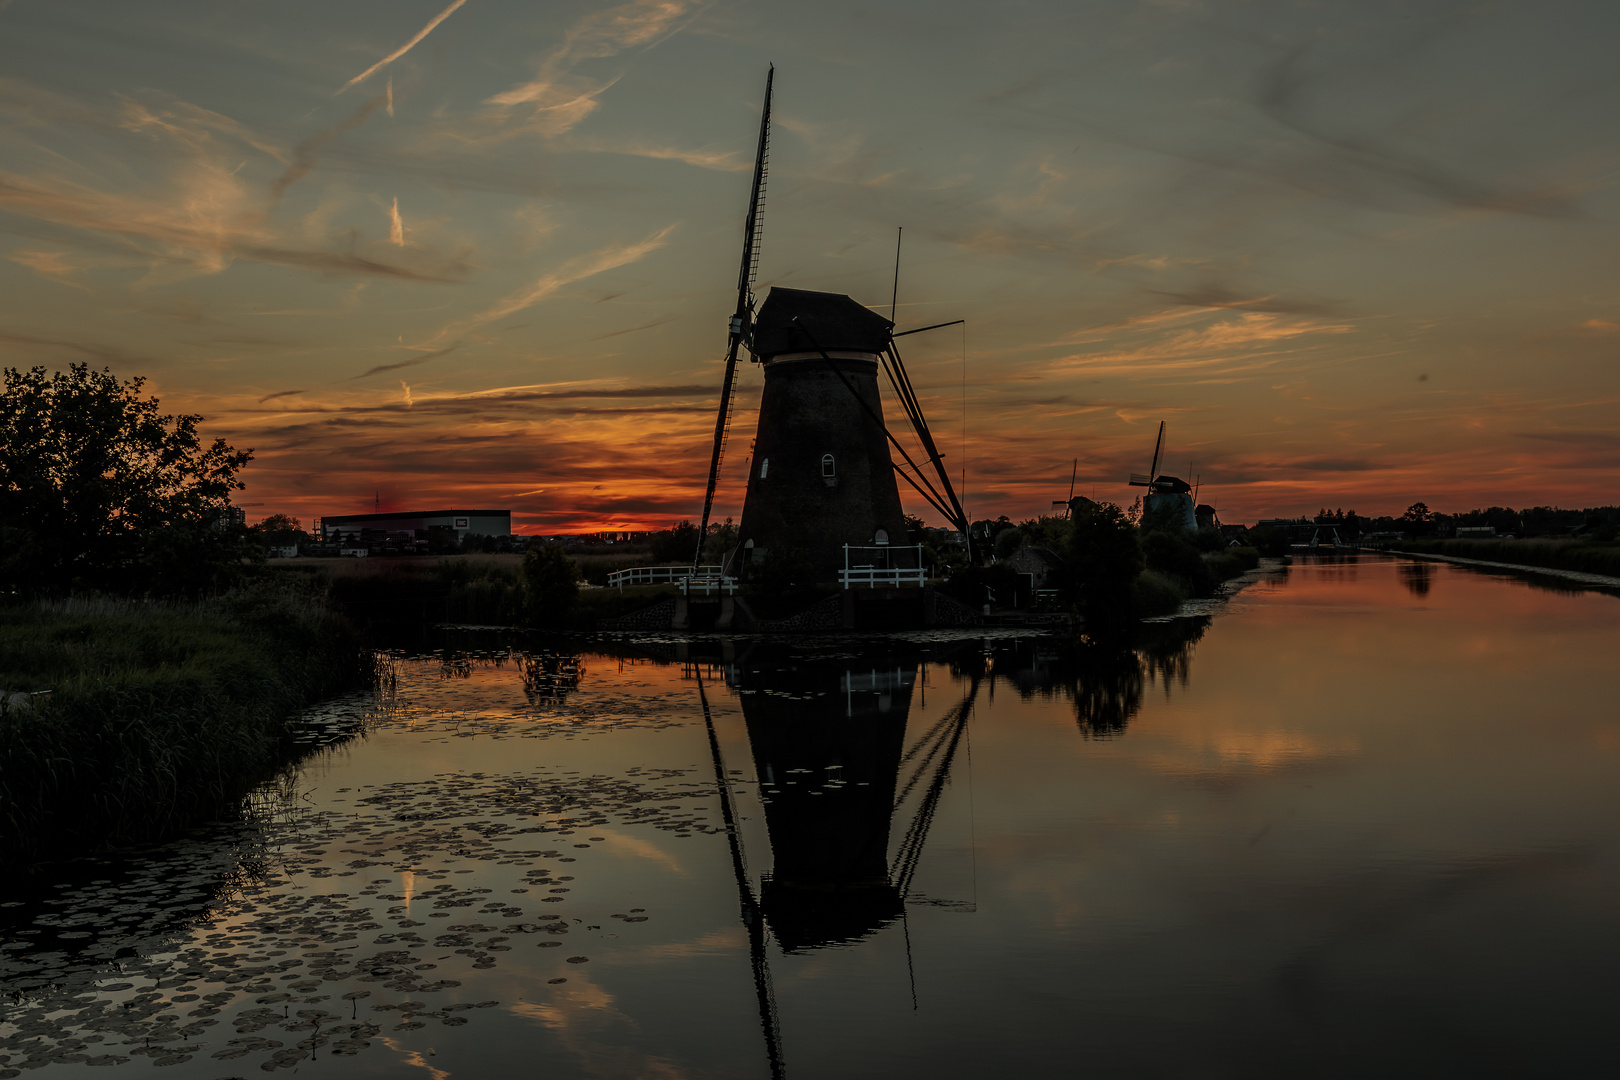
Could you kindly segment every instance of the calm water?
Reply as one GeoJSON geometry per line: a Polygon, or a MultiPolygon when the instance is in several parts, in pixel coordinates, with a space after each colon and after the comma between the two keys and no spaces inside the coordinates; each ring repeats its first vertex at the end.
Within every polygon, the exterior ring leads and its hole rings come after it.
{"type": "Polygon", "coordinates": [[[1140,1076],[1585,1076],[1620,1065],[1620,718],[1614,684],[1620,601],[1453,568],[1368,558],[1296,565],[1261,577],[1205,617],[1161,624],[1130,654],[1085,652],[1052,638],[918,636],[813,642],[636,640],[572,644],[468,636],[440,655],[400,658],[391,694],[328,706],[323,721],[363,720],[367,735],[322,753],[257,800],[249,818],[125,864],[79,865],[25,893],[0,885],[0,1078],[116,1075],[158,1066],[174,1077],[250,1076],[265,1070],[387,1077],[795,1077],[1065,1075],[1140,1076]]]}

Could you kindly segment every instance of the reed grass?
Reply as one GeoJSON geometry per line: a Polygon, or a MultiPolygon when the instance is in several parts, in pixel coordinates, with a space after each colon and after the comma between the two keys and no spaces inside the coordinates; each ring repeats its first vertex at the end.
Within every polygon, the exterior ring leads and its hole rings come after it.
{"type": "Polygon", "coordinates": [[[0,608],[0,688],[16,703],[18,694],[30,694],[29,704],[10,704],[0,715],[0,853],[13,860],[69,856],[100,848],[159,840],[202,820],[230,812],[246,792],[290,759],[294,714],[301,706],[375,679],[376,661],[345,621],[331,613],[317,596],[261,583],[250,589],[203,602],[163,602],[86,597],[0,608]]]}
{"type": "Polygon", "coordinates": [[[1397,546],[1397,550],[1421,554],[1437,554],[1535,567],[1550,568],[1620,577],[1620,544],[1566,539],[1438,539],[1410,541],[1397,546]]]}

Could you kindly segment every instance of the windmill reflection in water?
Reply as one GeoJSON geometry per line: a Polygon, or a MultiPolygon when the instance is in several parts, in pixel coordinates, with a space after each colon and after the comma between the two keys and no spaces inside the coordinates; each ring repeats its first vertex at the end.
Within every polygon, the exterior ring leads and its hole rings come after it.
{"type": "Polygon", "coordinates": [[[1088,738],[1119,736],[1140,708],[1147,685],[1187,685],[1192,648],[1209,624],[1207,616],[1144,627],[1142,636],[1130,644],[1038,640],[966,643],[953,654],[928,657],[899,641],[884,641],[858,668],[760,648],[722,666],[693,662],[686,670],[697,683],[750,956],[772,1076],[786,1075],[766,944],[767,931],[785,954],[856,942],[898,922],[906,929],[906,903],[918,901],[911,887],[946,785],[968,742],[969,724],[983,688],[1000,682],[1021,697],[1060,697],[1074,701],[1079,729],[1088,738]],[[760,875],[757,890],[747,864],[730,772],[726,767],[705,681],[720,673],[739,697],[771,847],[772,869],[760,875]],[[927,662],[944,660],[963,693],[908,743],[907,727],[920,678],[927,662]]]}

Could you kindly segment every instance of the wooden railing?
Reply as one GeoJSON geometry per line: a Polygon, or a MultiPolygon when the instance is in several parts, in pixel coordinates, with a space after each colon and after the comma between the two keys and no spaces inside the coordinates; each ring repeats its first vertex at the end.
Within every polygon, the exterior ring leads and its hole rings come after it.
{"type": "Polygon", "coordinates": [[[845,544],[845,568],[839,572],[839,583],[845,590],[859,585],[874,588],[880,587],[923,586],[927,580],[927,572],[922,563],[922,550],[920,545],[908,546],[879,545],[867,546],[853,546],[845,544]],[[877,566],[878,559],[886,563],[894,561],[902,553],[909,553],[910,557],[903,560],[913,562],[913,567],[877,566]],[[851,557],[861,558],[865,552],[874,555],[874,562],[851,564],[851,557]]]}
{"type": "MultiPolygon", "coordinates": [[[[607,586],[621,588],[625,586],[672,583],[693,576],[693,567],[683,565],[679,566],[634,567],[612,572],[607,577],[607,586]]],[[[705,565],[697,568],[697,576],[703,578],[719,576],[722,568],[718,565],[705,565]]]]}

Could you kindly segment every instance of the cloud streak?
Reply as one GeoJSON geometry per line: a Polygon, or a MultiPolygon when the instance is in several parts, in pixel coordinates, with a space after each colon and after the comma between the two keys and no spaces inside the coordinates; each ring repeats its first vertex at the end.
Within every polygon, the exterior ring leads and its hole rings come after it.
{"type": "Polygon", "coordinates": [[[453,346],[437,350],[418,357],[394,363],[376,366],[358,375],[352,377],[349,381],[355,381],[376,375],[404,369],[426,363],[454,351],[460,346],[453,346]]]}
{"type": "MultiPolygon", "coordinates": [[[[447,18],[465,4],[468,0],[455,0],[435,16],[415,35],[393,52],[348,81],[338,92],[340,94],[364,81],[378,71],[401,58],[423,40],[447,18]]],[[[392,95],[390,86],[388,97],[389,112],[392,116],[392,95]]]]}
{"type": "Polygon", "coordinates": [[[575,21],[565,33],[563,42],[542,61],[534,78],[487,98],[490,120],[506,127],[501,137],[527,132],[550,136],[561,135],[575,127],[597,108],[597,98],[621,78],[622,74],[600,82],[579,75],[573,70],[580,62],[591,59],[608,59],[632,48],[649,48],[683,28],[700,7],[685,0],[636,0],[590,14],[575,21]]]}
{"type": "Polygon", "coordinates": [[[436,344],[514,314],[543,301],[567,285],[637,261],[664,245],[667,238],[677,226],[671,224],[632,244],[608,247],[566,262],[556,271],[543,275],[531,285],[510,294],[489,308],[466,319],[455,322],[439,331],[427,344],[436,344]]]}

